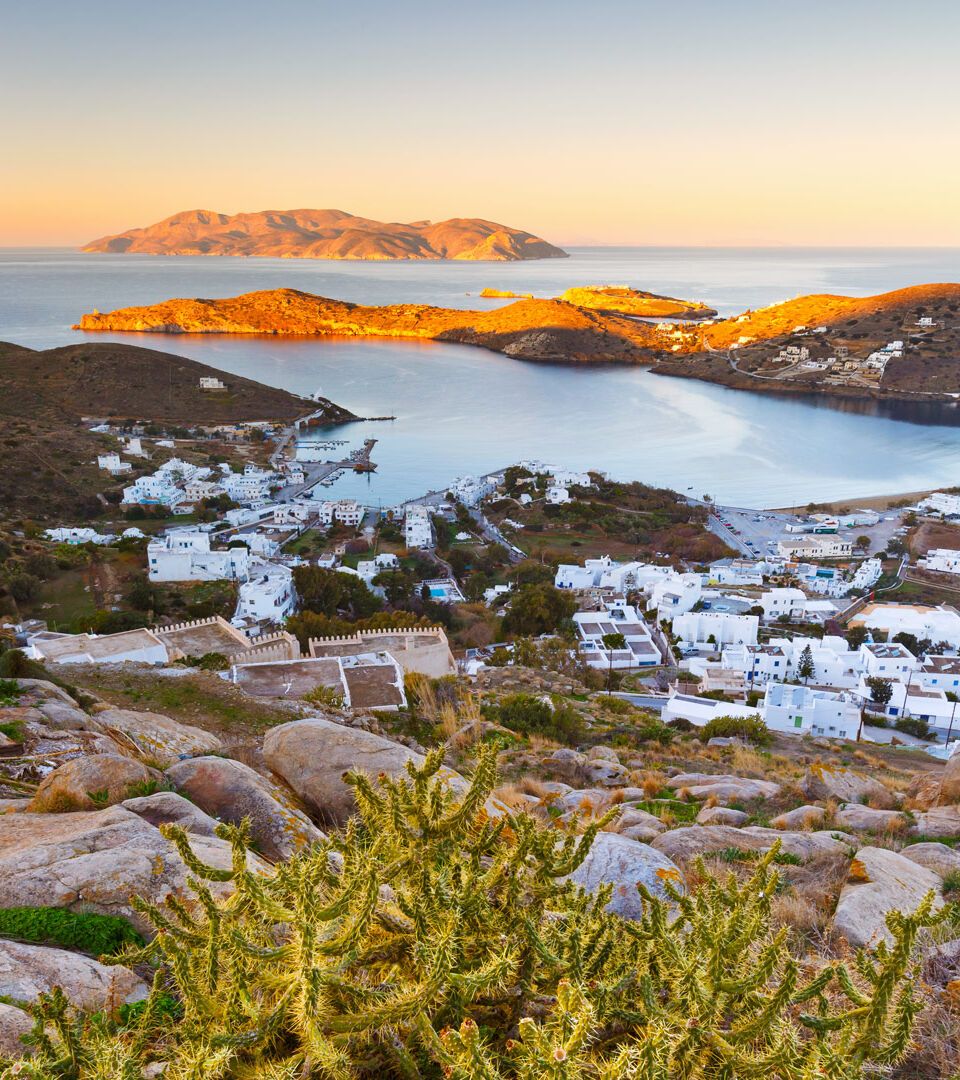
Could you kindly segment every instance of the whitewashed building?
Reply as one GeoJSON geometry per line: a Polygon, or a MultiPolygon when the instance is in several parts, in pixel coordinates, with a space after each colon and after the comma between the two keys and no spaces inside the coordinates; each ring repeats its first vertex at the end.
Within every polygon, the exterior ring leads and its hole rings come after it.
{"type": "Polygon", "coordinates": [[[238,546],[216,551],[211,549],[209,534],[198,530],[180,530],[168,532],[165,536],[150,541],[147,546],[148,580],[159,582],[230,580],[244,580],[249,571],[249,552],[247,546],[238,546]]]}
{"type": "Polygon", "coordinates": [[[100,469],[110,472],[111,475],[119,475],[132,472],[132,463],[123,461],[117,453],[109,453],[102,455],[98,455],[97,462],[100,469]]]}
{"type": "Polygon", "coordinates": [[[248,578],[240,584],[237,607],[233,622],[281,623],[294,609],[296,598],[291,570],[286,566],[255,559],[250,564],[248,578]]]}
{"type": "Polygon", "coordinates": [[[924,558],[918,559],[918,565],[925,569],[950,574],[960,574],[960,550],[939,548],[929,550],[924,558]]]}
{"type": "Polygon", "coordinates": [[[661,662],[661,655],[652,638],[648,624],[633,606],[621,604],[609,604],[603,612],[576,612],[573,617],[579,638],[579,653],[590,667],[624,669],[655,666],[661,662]],[[621,633],[625,642],[624,648],[609,648],[603,641],[604,636],[621,633]]]}
{"type": "Polygon", "coordinates": [[[675,616],[672,623],[673,633],[679,637],[681,647],[690,646],[700,648],[710,646],[720,647],[735,644],[756,644],[759,621],[758,615],[744,615],[724,612],[702,611],[692,611],[675,616]]]}
{"type": "Polygon", "coordinates": [[[833,692],[802,685],[792,685],[776,682],[767,685],[760,713],[768,729],[795,734],[809,734],[831,738],[856,739],[860,724],[860,701],[851,693],[833,692]]]}
{"type": "Polygon", "coordinates": [[[404,543],[407,548],[412,550],[432,548],[434,543],[433,532],[429,508],[418,504],[412,504],[406,507],[404,519],[404,543]]]}

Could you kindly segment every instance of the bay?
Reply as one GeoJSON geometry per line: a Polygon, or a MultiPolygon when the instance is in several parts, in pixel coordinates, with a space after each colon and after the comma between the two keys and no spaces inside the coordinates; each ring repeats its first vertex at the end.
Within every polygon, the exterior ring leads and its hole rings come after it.
{"type": "Polygon", "coordinates": [[[516,263],[356,263],[297,260],[85,255],[68,249],[0,249],[0,339],[42,349],[84,340],[122,340],[185,355],[230,372],[306,394],[318,391],[361,415],[396,415],[396,421],[352,424],[338,429],[337,439],[376,438],[377,474],[344,476],[331,492],[385,507],[448,483],[454,476],[493,469],[528,456],[575,468],[600,468],[621,479],[638,479],[745,506],[773,506],[910,491],[960,483],[960,409],[771,396],[653,375],[639,367],[575,367],[524,363],[471,347],[421,342],[111,334],[86,336],[69,328],[82,313],[182,296],[216,297],[284,286],[368,304],[415,302],[483,309],[499,305],[476,295],[486,286],[548,296],[580,284],[622,284],[705,301],[725,315],[804,293],[830,291],[862,296],[911,284],[960,279],[960,252],[952,249],[794,249],[572,248],[570,259],[516,263]]]}

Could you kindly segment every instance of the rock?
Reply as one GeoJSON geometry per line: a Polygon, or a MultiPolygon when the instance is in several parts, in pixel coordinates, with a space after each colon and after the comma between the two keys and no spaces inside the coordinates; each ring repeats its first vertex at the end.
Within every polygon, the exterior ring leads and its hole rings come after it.
{"type": "Polygon", "coordinates": [[[860,804],[855,803],[846,805],[835,813],[834,820],[839,827],[855,831],[874,832],[893,832],[906,831],[907,819],[905,815],[895,810],[874,809],[860,804]]]}
{"type": "Polygon", "coordinates": [[[617,834],[600,832],[583,862],[568,878],[589,892],[594,892],[602,885],[612,883],[615,889],[606,910],[630,919],[638,919],[643,913],[643,902],[636,888],[638,883],[644,884],[654,895],[665,896],[664,882],[668,881],[679,887],[684,883],[680,871],[671,860],[650,846],[617,834]]]}
{"type": "Polygon", "coordinates": [[[600,760],[613,762],[619,764],[619,758],[617,752],[611,747],[599,745],[591,747],[587,754],[588,761],[596,761],[600,760]]]}
{"type": "Polygon", "coordinates": [[[775,797],[781,790],[780,785],[774,782],[723,774],[681,773],[666,780],[666,786],[677,791],[686,789],[692,797],[699,799],[713,797],[723,803],[741,800],[749,800],[775,797]]]}
{"type": "Polygon", "coordinates": [[[786,812],[772,819],[770,823],[774,829],[794,830],[813,829],[823,824],[826,818],[826,812],[824,808],[814,805],[805,805],[786,812]]]}
{"type": "Polygon", "coordinates": [[[73,705],[68,705],[61,701],[55,700],[38,705],[38,709],[45,725],[60,730],[88,730],[91,726],[91,717],[77,706],[73,705]]]}
{"type": "Polygon", "coordinates": [[[707,747],[720,747],[741,746],[745,745],[744,741],[735,737],[712,737],[707,742],[707,747]]]}
{"type": "Polygon", "coordinates": [[[161,791],[149,796],[125,800],[120,805],[156,827],[166,823],[178,825],[191,834],[203,836],[214,836],[218,822],[204,811],[182,796],[172,791],[161,791]]]}
{"type": "Polygon", "coordinates": [[[107,966],[85,956],[57,948],[0,940],[0,995],[20,1001],[32,1002],[42,993],[49,993],[55,985],[61,988],[73,1004],[84,1010],[95,1011],[109,1005],[118,1005],[143,1000],[150,990],[145,982],[124,966],[107,966]]]}
{"type": "MultiPolygon", "coordinates": [[[[352,792],[343,779],[344,772],[358,770],[375,776],[381,772],[391,776],[405,774],[407,761],[419,765],[425,760],[422,756],[378,735],[346,727],[321,718],[309,718],[280,725],[269,730],[264,740],[263,753],[269,768],[283,778],[303,801],[324,820],[339,824],[344,823],[355,810],[352,792]]],[[[454,790],[465,791],[468,786],[462,776],[445,768],[441,773],[454,790]]]]}
{"type": "Polygon", "coordinates": [[[917,836],[951,838],[960,836],[960,805],[934,807],[926,811],[915,815],[915,822],[910,831],[917,836]]]}
{"type": "Polygon", "coordinates": [[[948,874],[954,872],[960,873],[960,851],[943,844],[935,842],[923,842],[906,846],[899,852],[902,856],[928,869],[937,874],[942,878],[948,874]]]}
{"type": "Polygon", "coordinates": [[[822,854],[850,854],[849,846],[829,833],[819,832],[789,832],[758,827],[735,828],[727,825],[694,825],[665,832],[652,841],[652,846],[676,861],[687,861],[697,856],[728,849],[766,852],[779,840],[782,852],[806,860],[822,854]]]}
{"type": "Polygon", "coordinates": [[[77,707],[78,703],[68,692],[49,680],[21,678],[16,679],[21,699],[33,703],[38,703],[50,701],[57,701],[72,707],[77,707]]]}
{"type": "MultiPolygon", "coordinates": [[[[150,923],[132,910],[130,896],[136,894],[158,905],[170,896],[193,897],[187,885],[188,870],[173,845],[153,825],[119,805],[100,811],[63,814],[27,813],[0,816],[0,907],[22,906],[50,906],[126,917],[141,933],[150,933],[150,923]]],[[[231,868],[232,848],[216,837],[192,836],[191,845],[200,860],[222,869],[231,868]]],[[[246,863],[253,872],[268,872],[267,864],[250,852],[246,863]]],[[[231,888],[229,883],[207,882],[214,895],[226,896],[231,888]]]]}
{"type": "Polygon", "coordinates": [[[0,798],[0,814],[20,812],[28,808],[31,800],[28,796],[23,798],[0,798]]]}
{"type": "Polygon", "coordinates": [[[955,751],[947,761],[941,778],[938,799],[939,806],[944,806],[960,803],[960,751],[955,751]]]}
{"type": "Polygon", "coordinates": [[[560,808],[564,812],[585,812],[594,813],[601,809],[605,810],[609,805],[610,793],[600,789],[594,788],[593,789],[571,790],[553,801],[553,805],[560,808]]]}
{"type": "Polygon", "coordinates": [[[937,894],[936,907],[942,906],[943,902],[940,892],[941,880],[937,874],[893,851],[874,847],[864,847],[858,851],[851,865],[849,877],[839,896],[833,922],[834,929],[855,947],[874,946],[882,940],[889,942],[893,940],[885,924],[885,915],[896,910],[911,914],[931,889],[937,894]]]}
{"type": "Polygon", "coordinates": [[[720,806],[703,807],[697,815],[696,822],[702,825],[724,825],[736,827],[744,825],[749,819],[750,815],[744,812],[720,806]]]}
{"type": "Polygon", "coordinates": [[[559,748],[547,757],[544,762],[547,767],[573,781],[580,779],[583,767],[586,763],[587,759],[585,755],[569,748],[559,748]]]}
{"type": "Polygon", "coordinates": [[[562,782],[556,781],[537,781],[543,791],[545,796],[556,796],[565,794],[572,790],[571,786],[562,782]]]}
{"type": "Polygon", "coordinates": [[[245,818],[249,819],[252,837],[258,850],[271,860],[285,859],[308,846],[324,839],[324,835],[294,803],[278,785],[272,784],[248,766],[234,760],[216,757],[198,757],[177,763],[166,771],[167,778],[207,813],[222,820],[237,824],[245,818]]]}
{"type": "Polygon", "coordinates": [[[835,799],[841,802],[865,803],[869,801],[883,808],[891,808],[895,801],[891,792],[880,782],[864,774],[842,766],[815,763],[809,766],[800,786],[805,795],[810,799],[823,801],[835,799]]]}
{"type": "Polygon", "coordinates": [[[663,827],[659,828],[655,828],[651,826],[642,824],[635,824],[619,829],[618,835],[634,840],[645,843],[649,843],[657,837],[663,831],[663,827]]]}
{"type": "Polygon", "coordinates": [[[98,754],[71,760],[55,769],[40,784],[29,807],[32,812],[59,813],[94,809],[98,806],[90,794],[106,793],[101,805],[110,805],[125,800],[132,785],[144,783],[159,775],[140,762],[115,754],[98,754]]]}
{"type": "Polygon", "coordinates": [[[641,826],[651,829],[658,833],[665,831],[666,827],[662,821],[654,815],[642,810],[634,808],[625,808],[615,822],[622,827],[617,830],[622,836],[625,828],[630,828],[641,826]]]}
{"type": "Polygon", "coordinates": [[[621,802],[626,803],[641,801],[645,801],[647,797],[646,792],[641,788],[633,787],[629,787],[618,788],[617,792],[621,802]]]}
{"type": "Polygon", "coordinates": [[[24,1011],[9,1004],[0,1003],[0,1057],[5,1056],[13,1058],[24,1055],[30,1049],[22,1043],[22,1037],[30,1032],[33,1028],[33,1018],[24,1011]]]}
{"type": "Polygon", "coordinates": [[[222,749],[222,744],[216,736],[199,728],[183,724],[161,714],[110,708],[96,714],[91,720],[96,729],[114,738],[120,746],[132,746],[145,758],[154,760],[158,768],[165,768],[182,758],[212,753],[222,749]]]}
{"type": "Polygon", "coordinates": [[[627,769],[617,762],[602,759],[588,760],[582,768],[583,775],[590,783],[599,784],[609,788],[620,787],[629,774],[627,769]]]}

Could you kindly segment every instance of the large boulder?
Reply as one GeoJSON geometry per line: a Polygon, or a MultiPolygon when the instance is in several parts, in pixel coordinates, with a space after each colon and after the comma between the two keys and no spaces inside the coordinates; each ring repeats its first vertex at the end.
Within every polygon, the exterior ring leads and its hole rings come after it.
{"type": "Polygon", "coordinates": [[[252,838],[258,851],[273,860],[288,858],[308,846],[323,839],[324,835],[294,803],[279,786],[271,783],[245,764],[234,760],[216,757],[197,757],[180,762],[167,770],[166,777],[203,810],[221,820],[238,824],[244,818],[249,819],[252,838]]]}
{"type": "Polygon", "coordinates": [[[956,751],[947,761],[941,778],[938,799],[938,805],[943,806],[954,804],[960,804],[960,751],[956,751]]]}
{"type": "Polygon", "coordinates": [[[91,717],[76,705],[69,705],[56,699],[41,704],[36,708],[42,717],[42,723],[46,726],[61,730],[86,730],[93,727],[91,717]]]}
{"type": "Polygon", "coordinates": [[[592,784],[599,784],[608,788],[622,787],[625,780],[629,778],[629,770],[618,762],[600,758],[588,760],[582,768],[586,780],[592,784]]]}
{"type": "Polygon", "coordinates": [[[803,792],[809,799],[824,801],[832,799],[842,802],[864,803],[869,802],[880,808],[890,808],[896,803],[893,794],[880,782],[864,774],[852,769],[818,762],[810,765],[800,785],[803,792]]]}
{"type": "Polygon", "coordinates": [[[125,800],[119,805],[157,827],[163,824],[173,824],[179,826],[189,833],[201,836],[214,836],[218,822],[192,802],[173,791],[160,791],[148,796],[125,800]]]}
{"type": "Polygon", "coordinates": [[[122,801],[130,794],[130,788],[156,778],[158,774],[139,761],[116,754],[96,754],[71,760],[51,772],[40,784],[30,805],[30,810],[34,812],[56,813],[90,810],[122,801]]]}
{"type": "Polygon", "coordinates": [[[122,966],[107,966],[83,955],[56,948],[0,940],[0,996],[20,1001],[32,1002],[42,993],[48,993],[58,985],[73,1003],[82,1009],[92,1011],[115,1005],[143,1000],[148,994],[148,985],[130,970],[122,966]]]}
{"type": "MultiPolygon", "coordinates": [[[[285,780],[304,803],[325,821],[342,825],[355,810],[352,791],[342,778],[347,771],[363,772],[375,777],[382,772],[390,777],[405,774],[407,762],[420,766],[425,760],[422,755],[378,735],[316,717],[285,723],[269,730],[264,738],[263,753],[268,767],[285,780]]],[[[468,784],[458,773],[445,768],[441,773],[453,789],[466,792],[468,784]]]]}
{"type": "Polygon", "coordinates": [[[675,861],[687,861],[698,856],[729,849],[766,852],[776,843],[780,843],[782,852],[805,860],[824,854],[851,854],[850,845],[829,832],[790,832],[759,827],[738,828],[727,825],[694,825],[665,832],[652,841],[651,845],[675,861]]]}
{"type": "Polygon", "coordinates": [[[826,810],[822,807],[814,805],[805,805],[783,813],[772,819],[769,824],[774,828],[785,830],[811,830],[822,826],[826,819],[826,810]]]}
{"type": "Polygon", "coordinates": [[[951,873],[960,873],[960,851],[938,842],[923,842],[906,846],[899,852],[902,856],[928,869],[937,874],[942,878],[951,873]]]}
{"type": "Polygon", "coordinates": [[[222,749],[222,744],[216,736],[199,728],[181,723],[161,714],[112,708],[98,712],[92,719],[95,728],[115,739],[119,745],[133,748],[143,757],[162,769],[183,758],[213,753],[222,749]]]}
{"type": "Polygon", "coordinates": [[[737,827],[745,825],[749,819],[750,815],[742,811],[720,806],[710,806],[701,809],[696,818],[697,825],[723,825],[737,827]]]}
{"type": "Polygon", "coordinates": [[[681,773],[666,780],[666,786],[676,791],[684,791],[694,798],[699,799],[713,798],[716,802],[725,803],[775,797],[780,791],[780,785],[774,782],[723,774],[719,775],[699,773],[681,773]]]}
{"type": "Polygon", "coordinates": [[[834,929],[855,947],[875,946],[882,940],[889,942],[893,939],[885,923],[886,915],[894,910],[910,914],[930,891],[936,894],[936,907],[942,906],[943,901],[940,895],[941,879],[936,873],[891,850],[865,846],[859,850],[851,864],[849,876],[839,895],[833,922],[834,929]]]}
{"type": "MultiPolygon", "coordinates": [[[[0,907],[27,906],[50,906],[126,917],[140,932],[150,933],[150,923],[134,912],[129,899],[136,895],[158,904],[172,896],[192,898],[187,882],[189,872],[173,844],[166,840],[154,825],[119,805],[100,811],[63,814],[23,813],[0,815],[0,907]]],[[[232,863],[232,848],[219,838],[193,835],[190,843],[197,856],[209,865],[228,870],[232,863]]],[[[268,872],[267,864],[250,852],[246,863],[252,871],[268,872]]],[[[207,886],[217,895],[228,895],[231,883],[207,882],[207,886]]]]}
{"type": "Polygon", "coordinates": [[[676,887],[682,887],[683,879],[678,867],[669,859],[649,845],[613,833],[601,832],[596,837],[583,863],[568,878],[589,892],[594,892],[602,885],[613,884],[613,895],[606,910],[630,919],[638,919],[642,914],[644,905],[636,887],[640,882],[655,895],[666,896],[664,885],[668,880],[676,887]]]}
{"type": "Polygon", "coordinates": [[[5,1056],[13,1058],[24,1055],[29,1049],[23,1043],[21,1038],[33,1029],[33,1019],[28,1013],[14,1006],[0,1002],[0,1056],[5,1056]]]}
{"type": "Polygon", "coordinates": [[[905,815],[895,810],[875,809],[856,802],[844,806],[835,813],[833,820],[839,827],[856,832],[901,832],[906,830],[908,820],[905,815]]]}
{"type": "Polygon", "coordinates": [[[944,806],[935,806],[924,812],[915,814],[915,821],[911,829],[912,833],[918,836],[938,838],[949,838],[960,837],[960,804],[944,806]]]}

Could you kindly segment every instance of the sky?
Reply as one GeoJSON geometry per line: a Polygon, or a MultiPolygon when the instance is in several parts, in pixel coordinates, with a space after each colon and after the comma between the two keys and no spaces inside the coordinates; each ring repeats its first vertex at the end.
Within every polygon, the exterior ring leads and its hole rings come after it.
{"type": "Polygon", "coordinates": [[[532,231],[558,244],[711,245],[960,246],[960,63],[960,4],[953,0],[689,0],[682,4],[645,0],[481,0],[191,0],[0,0],[0,246],[77,244],[195,208],[228,212],[300,208],[335,208],[394,222],[476,215],[532,231]]]}

